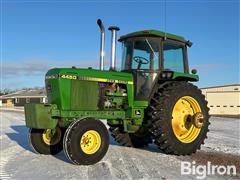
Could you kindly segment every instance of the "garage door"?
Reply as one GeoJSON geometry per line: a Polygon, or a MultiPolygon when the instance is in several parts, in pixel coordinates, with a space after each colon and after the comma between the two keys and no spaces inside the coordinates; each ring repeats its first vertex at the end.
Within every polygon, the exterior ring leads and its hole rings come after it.
{"type": "Polygon", "coordinates": [[[219,92],[215,91],[217,92],[208,92],[207,91],[206,96],[208,103],[209,108],[210,106],[210,114],[219,115],[239,115],[240,113],[240,92],[227,92],[221,91],[223,92],[219,92]]]}

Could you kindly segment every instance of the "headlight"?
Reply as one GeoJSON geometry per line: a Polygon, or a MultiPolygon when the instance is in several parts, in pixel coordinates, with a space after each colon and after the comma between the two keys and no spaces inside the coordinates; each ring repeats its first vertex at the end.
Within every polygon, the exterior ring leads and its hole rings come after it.
{"type": "Polygon", "coordinates": [[[168,79],[172,77],[172,73],[170,72],[165,73],[167,74],[167,77],[168,79]]]}
{"type": "Polygon", "coordinates": [[[172,72],[162,72],[161,74],[161,78],[164,79],[171,79],[172,75],[172,72]]]}
{"type": "Polygon", "coordinates": [[[57,79],[58,77],[58,75],[48,75],[50,76],[46,76],[45,79],[57,79]]]}

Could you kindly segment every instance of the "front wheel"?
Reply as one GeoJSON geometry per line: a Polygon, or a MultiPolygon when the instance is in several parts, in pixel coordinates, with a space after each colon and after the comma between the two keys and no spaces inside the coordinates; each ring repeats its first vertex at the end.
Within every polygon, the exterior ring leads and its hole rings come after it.
{"type": "Polygon", "coordinates": [[[63,147],[63,142],[62,144],[63,138],[64,130],[59,128],[59,127],[54,128],[56,129],[39,129],[31,128],[30,127],[28,136],[29,142],[29,143],[34,151],[37,153],[41,154],[45,154],[47,155],[49,154],[54,155],[62,151],[63,147]]]}
{"type": "Polygon", "coordinates": [[[89,165],[94,164],[98,162],[103,158],[107,151],[109,146],[109,137],[108,132],[104,124],[99,120],[98,120],[91,118],[87,118],[83,119],[80,119],[76,121],[73,122],[68,128],[64,136],[64,142],[63,146],[64,152],[67,158],[73,163],[79,165],[89,165]]]}
{"type": "Polygon", "coordinates": [[[207,106],[207,102],[199,89],[195,86],[189,83],[185,82],[171,82],[162,87],[158,88],[151,101],[150,106],[150,113],[152,125],[151,131],[155,140],[155,144],[159,146],[161,150],[167,153],[179,155],[189,155],[193,153],[198,149],[200,149],[201,144],[203,144],[209,130],[208,128],[209,124],[209,115],[208,113],[209,109],[207,106]]]}

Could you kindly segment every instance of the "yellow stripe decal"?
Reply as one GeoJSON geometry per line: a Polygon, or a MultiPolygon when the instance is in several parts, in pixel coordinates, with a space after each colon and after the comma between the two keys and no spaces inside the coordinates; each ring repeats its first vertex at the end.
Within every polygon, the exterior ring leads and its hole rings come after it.
{"type": "Polygon", "coordinates": [[[81,80],[89,81],[104,82],[118,83],[123,84],[131,84],[132,86],[133,82],[134,81],[132,81],[116,80],[103,78],[89,77],[80,76],[68,75],[53,75],[49,76],[46,76],[46,79],[56,79],[61,78],[65,79],[78,80],[76,79],[81,80]]]}

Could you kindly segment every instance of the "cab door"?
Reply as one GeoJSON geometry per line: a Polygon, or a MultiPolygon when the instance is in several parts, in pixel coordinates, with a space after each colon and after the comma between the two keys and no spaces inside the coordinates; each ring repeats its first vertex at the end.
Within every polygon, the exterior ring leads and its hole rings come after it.
{"type": "Polygon", "coordinates": [[[134,45],[132,54],[131,65],[131,69],[134,77],[135,87],[135,99],[138,100],[148,100],[153,85],[158,73],[159,73],[160,67],[160,39],[150,38],[140,38],[142,39],[137,39],[134,41],[134,45]]]}

